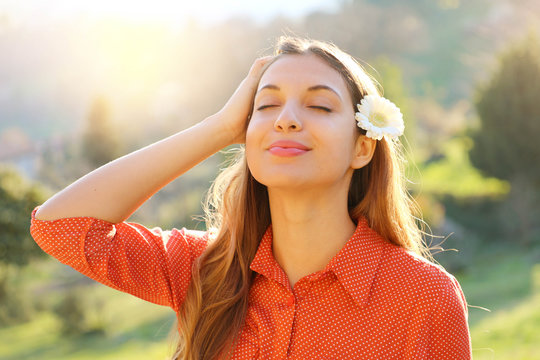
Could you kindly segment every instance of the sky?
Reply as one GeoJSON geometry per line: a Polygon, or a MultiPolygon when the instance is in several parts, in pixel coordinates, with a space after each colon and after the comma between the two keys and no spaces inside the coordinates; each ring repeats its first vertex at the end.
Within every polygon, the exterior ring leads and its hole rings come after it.
{"type": "Polygon", "coordinates": [[[341,0],[198,0],[194,1],[174,0],[154,0],[150,1],[124,0],[0,0],[0,22],[8,22],[10,26],[38,26],[46,23],[79,18],[115,18],[137,22],[156,22],[180,25],[188,19],[193,18],[203,24],[218,22],[235,15],[247,15],[258,21],[263,22],[279,14],[291,17],[299,17],[310,11],[319,10],[331,10],[338,5],[341,0]]]}

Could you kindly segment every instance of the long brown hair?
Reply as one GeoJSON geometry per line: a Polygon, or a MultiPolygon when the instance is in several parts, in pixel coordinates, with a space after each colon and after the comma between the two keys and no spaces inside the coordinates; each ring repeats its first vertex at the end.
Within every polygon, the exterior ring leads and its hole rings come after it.
{"type": "MultiPolygon", "coordinates": [[[[210,189],[206,204],[207,227],[218,229],[215,238],[194,264],[191,284],[178,315],[180,337],[174,358],[185,360],[225,358],[230,357],[235,346],[236,337],[241,330],[247,310],[249,291],[254,275],[249,266],[254,257],[260,241],[270,222],[270,212],[267,188],[255,180],[248,167],[241,148],[235,161],[218,176],[210,189]]],[[[378,141],[371,163],[354,171],[349,189],[348,206],[350,217],[355,221],[362,217],[366,218],[370,226],[389,242],[423,255],[428,254],[414,216],[414,203],[406,191],[404,183],[400,142],[383,140],[378,141]]],[[[292,54],[313,54],[319,57],[343,76],[355,107],[365,95],[379,93],[373,81],[353,58],[332,44],[311,40],[283,36],[277,43],[275,53],[276,57],[292,54]]]]}

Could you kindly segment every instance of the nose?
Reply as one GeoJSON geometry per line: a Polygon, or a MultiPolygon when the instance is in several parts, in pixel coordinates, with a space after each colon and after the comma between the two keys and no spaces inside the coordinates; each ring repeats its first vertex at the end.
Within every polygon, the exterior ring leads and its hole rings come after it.
{"type": "Polygon", "coordinates": [[[274,128],[278,131],[284,132],[295,131],[300,131],[302,128],[301,122],[298,118],[293,104],[288,104],[283,106],[282,110],[276,120],[275,119],[274,128]]]}

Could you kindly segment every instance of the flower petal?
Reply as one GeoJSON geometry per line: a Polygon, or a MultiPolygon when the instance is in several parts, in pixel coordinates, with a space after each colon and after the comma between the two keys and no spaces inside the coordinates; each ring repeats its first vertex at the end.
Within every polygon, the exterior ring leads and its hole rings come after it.
{"type": "Polygon", "coordinates": [[[404,133],[403,116],[398,107],[393,103],[387,99],[379,96],[371,95],[366,95],[357,106],[359,112],[355,113],[355,118],[358,122],[358,126],[366,131],[366,136],[380,141],[384,137],[390,139],[396,138],[404,133]]]}

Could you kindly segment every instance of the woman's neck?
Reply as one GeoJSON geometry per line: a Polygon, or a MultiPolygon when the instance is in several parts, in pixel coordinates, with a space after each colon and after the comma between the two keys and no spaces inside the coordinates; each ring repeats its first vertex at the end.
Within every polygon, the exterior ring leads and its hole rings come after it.
{"type": "Polygon", "coordinates": [[[344,245],[354,232],[356,228],[354,222],[350,219],[347,208],[347,194],[342,191],[292,192],[273,189],[269,189],[270,208],[272,216],[273,244],[273,253],[277,261],[288,276],[291,287],[301,278],[312,273],[322,270],[344,245]]]}

